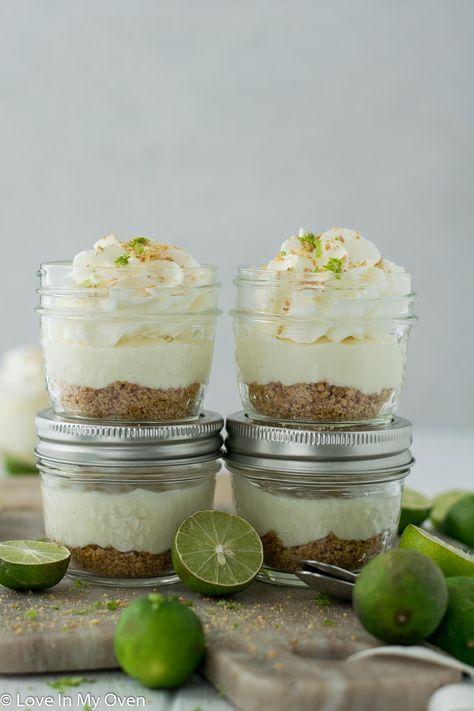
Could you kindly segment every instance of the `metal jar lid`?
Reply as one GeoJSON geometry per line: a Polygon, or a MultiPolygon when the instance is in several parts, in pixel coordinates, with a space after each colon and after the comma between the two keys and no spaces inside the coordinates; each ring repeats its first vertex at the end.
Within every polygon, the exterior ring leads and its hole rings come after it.
{"type": "Polygon", "coordinates": [[[214,412],[204,411],[197,420],[191,422],[163,424],[123,424],[118,422],[65,418],[55,414],[51,408],[39,413],[36,418],[36,429],[39,440],[35,452],[38,459],[47,463],[89,465],[108,467],[153,466],[196,463],[215,460],[221,456],[223,439],[220,433],[224,424],[222,417],[214,412]]]}
{"type": "Polygon", "coordinates": [[[228,417],[226,425],[227,435],[225,442],[226,453],[224,457],[231,465],[284,473],[335,474],[387,473],[399,470],[407,470],[414,461],[409,448],[412,442],[412,426],[408,420],[396,416],[389,424],[377,426],[356,426],[337,428],[299,425],[289,426],[252,421],[242,411],[228,417]]]}

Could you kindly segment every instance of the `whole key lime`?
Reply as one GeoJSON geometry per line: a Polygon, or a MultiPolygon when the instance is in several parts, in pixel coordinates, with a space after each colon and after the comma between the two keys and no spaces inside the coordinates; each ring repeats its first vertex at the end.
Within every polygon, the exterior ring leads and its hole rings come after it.
{"type": "Polygon", "coordinates": [[[474,492],[463,496],[448,509],[444,523],[444,529],[447,535],[468,546],[469,548],[474,549],[474,492]]]}
{"type": "Polygon", "coordinates": [[[181,603],[176,596],[165,596],[154,592],[134,600],[122,613],[116,627],[114,639],[115,655],[122,669],[145,686],[151,688],[165,688],[179,686],[193,673],[203,657],[205,646],[204,634],[200,620],[188,606],[181,603]]]}
{"type": "Polygon", "coordinates": [[[441,623],[434,632],[429,641],[466,664],[474,665],[474,579],[467,577],[452,577],[447,579],[448,595],[448,607],[441,623]]]}
{"type": "Polygon", "coordinates": [[[440,568],[429,558],[417,551],[396,549],[381,554],[368,563],[360,573],[354,586],[353,601],[355,611],[361,623],[368,632],[386,643],[407,645],[415,644],[429,636],[437,627],[446,611],[448,595],[446,581],[440,568]]]}

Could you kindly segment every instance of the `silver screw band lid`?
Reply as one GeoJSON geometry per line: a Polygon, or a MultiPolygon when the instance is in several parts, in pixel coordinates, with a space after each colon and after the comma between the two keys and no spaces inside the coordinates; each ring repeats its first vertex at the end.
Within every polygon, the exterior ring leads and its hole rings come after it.
{"type": "Polygon", "coordinates": [[[282,472],[346,473],[379,472],[409,467],[413,460],[410,450],[412,442],[412,424],[407,420],[396,416],[389,424],[376,426],[357,426],[334,428],[300,425],[287,426],[251,420],[242,411],[228,417],[226,423],[225,460],[232,464],[282,472]]]}
{"type": "Polygon", "coordinates": [[[39,460],[61,463],[119,467],[140,466],[151,466],[155,464],[166,464],[195,463],[220,458],[223,440],[220,433],[224,424],[223,418],[215,412],[205,411],[193,422],[144,424],[66,418],[55,414],[51,408],[40,412],[36,418],[36,429],[39,440],[35,452],[39,460]]]}

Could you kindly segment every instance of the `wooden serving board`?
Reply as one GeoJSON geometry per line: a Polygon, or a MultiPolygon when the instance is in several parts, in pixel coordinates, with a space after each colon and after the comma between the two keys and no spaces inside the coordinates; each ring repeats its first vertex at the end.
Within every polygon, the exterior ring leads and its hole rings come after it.
{"type": "MultiPolygon", "coordinates": [[[[332,711],[424,711],[429,698],[438,687],[459,680],[459,673],[419,662],[384,659],[350,663],[344,661],[353,652],[378,645],[377,641],[362,629],[348,604],[340,603],[321,605],[316,603],[314,591],[308,590],[280,588],[256,582],[243,592],[223,600],[209,599],[195,595],[180,585],[162,587],[161,592],[177,594],[190,601],[206,628],[207,652],[202,672],[214,686],[243,711],[287,711],[293,707],[299,711],[327,710],[332,711]]],[[[2,588],[0,592],[0,674],[8,674],[111,669],[117,666],[113,651],[113,633],[119,614],[134,598],[152,589],[129,589],[80,584],[66,578],[57,587],[38,593],[18,593],[2,588]]],[[[43,534],[40,511],[5,511],[0,516],[0,539],[39,537],[43,534]]]]}

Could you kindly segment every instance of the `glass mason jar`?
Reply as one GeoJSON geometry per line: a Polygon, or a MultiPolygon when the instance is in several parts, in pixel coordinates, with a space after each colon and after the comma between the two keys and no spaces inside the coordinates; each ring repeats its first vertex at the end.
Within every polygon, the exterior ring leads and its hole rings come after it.
{"type": "Polygon", "coordinates": [[[413,459],[409,449],[411,441],[411,424],[398,417],[389,425],[374,427],[356,427],[335,431],[301,428],[295,429],[259,424],[250,420],[242,413],[230,417],[227,422],[226,463],[231,474],[234,503],[237,513],[251,523],[260,535],[264,549],[264,565],[259,578],[271,582],[298,586],[303,584],[294,574],[303,559],[333,564],[351,571],[357,571],[375,556],[392,546],[398,527],[404,478],[408,475],[413,459]]]}
{"type": "Polygon", "coordinates": [[[72,554],[68,574],[98,583],[112,585],[159,585],[179,581],[171,566],[171,547],[174,534],[182,521],[196,511],[213,508],[215,477],[220,468],[222,418],[214,413],[203,413],[196,423],[168,426],[123,426],[66,420],[47,410],[37,416],[38,443],[36,453],[41,479],[46,536],[51,541],[67,547],[72,554]]]}
{"type": "Polygon", "coordinates": [[[238,380],[243,407],[248,414],[259,419],[286,422],[298,421],[325,424],[383,423],[389,421],[397,410],[404,380],[408,335],[415,318],[413,312],[414,294],[411,290],[411,276],[403,270],[390,272],[374,269],[360,273],[355,269],[339,275],[307,272],[282,272],[242,266],[234,282],[237,288],[236,307],[233,313],[238,380]]]}
{"type": "Polygon", "coordinates": [[[70,417],[154,422],[192,420],[199,416],[211,366],[216,322],[219,311],[217,307],[218,284],[216,267],[208,266],[190,269],[189,284],[172,287],[162,285],[144,288],[141,267],[128,268],[123,280],[117,279],[117,269],[101,268],[102,283],[107,283],[108,287],[74,283],[72,276],[72,263],[42,264],[40,271],[39,306],[41,338],[48,390],[55,413],[70,417]]]}

